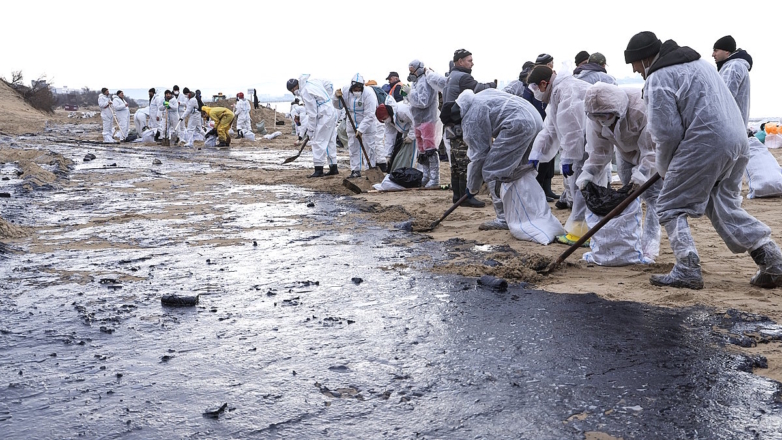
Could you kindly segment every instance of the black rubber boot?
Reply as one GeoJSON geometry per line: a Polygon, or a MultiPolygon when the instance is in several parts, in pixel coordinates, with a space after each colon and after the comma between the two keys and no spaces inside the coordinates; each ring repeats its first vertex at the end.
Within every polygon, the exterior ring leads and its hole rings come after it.
{"type": "Polygon", "coordinates": [[[460,193],[460,180],[458,174],[454,173],[452,168],[451,179],[451,187],[453,194],[453,203],[456,203],[461,197],[462,193],[460,193]]]}
{"type": "MultiPolygon", "coordinates": [[[[473,196],[468,198],[460,205],[461,207],[482,208],[486,206],[486,203],[477,199],[473,196]]],[[[460,193],[460,197],[467,193],[467,181],[466,176],[464,178],[460,178],[459,181],[460,193]]]]}
{"type": "Polygon", "coordinates": [[[329,165],[329,169],[328,173],[325,173],[326,176],[337,175],[339,174],[336,163],[331,165],[329,165]]]}
{"type": "Polygon", "coordinates": [[[321,177],[325,176],[324,175],[323,170],[323,166],[315,166],[315,172],[311,175],[308,176],[308,178],[321,177]]]}
{"type": "Polygon", "coordinates": [[[557,200],[561,197],[553,192],[551,188],[551,179],[546,179],[543,187],[546,197],[556,200],[557,200]]]}
{"type": "Polygon", "coordinates": [[[361,176],[361,175],[360,171],[356,170],[355,171],[351,171],[351,173],[348,179],[356,178],[360,178],[361,176]]]}

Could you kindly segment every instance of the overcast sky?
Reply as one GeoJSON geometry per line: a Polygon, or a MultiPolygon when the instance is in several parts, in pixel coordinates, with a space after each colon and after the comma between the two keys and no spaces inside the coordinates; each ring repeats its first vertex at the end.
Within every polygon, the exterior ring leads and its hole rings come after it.
{"type": "Polygon", "coordinates": [[[728,33],[753,56],[751,117],[782,117],[782,47],[777,29],[782,10],[778,1],[746,1],[727,4],[673,1],[623,3],[574,1],[524,2],[485,2],[405,1],[377,2],[339,0],[325,1],[221,1],[217,2],[151,1],[114,2],[73,0],[65,2],[37,3],[13,2],[3,6],[4,20],[0,33],[4,44],[0,64],[0,75],[9,78],[12,71],[22,70],[27,81],[45,73],[58,87],[127,89],[176,84],[193,88],[219,89],[228,95],[257,86],[259,93],[285,94],[285,80],[306,73],[333,81],[336,86],[346,84],[355,72],[382,83],[390,70],[399,71],[404,81],[408,63],[417,58],[442,73],[456,48],[465,48],[474,53],[473,75],[479,81],[516,79],[523,63],[544,51],[554,56],[557,69],[562,69],[561,61],[572,63],[577,51],[601,52],[608,58],[607,72],[618,78],[633,77],[632,68],[624,63],[623,52],[631,35],[649,29],[662,40],[671,39],[695,49],[709,62],[714,41],[728,33]]]}

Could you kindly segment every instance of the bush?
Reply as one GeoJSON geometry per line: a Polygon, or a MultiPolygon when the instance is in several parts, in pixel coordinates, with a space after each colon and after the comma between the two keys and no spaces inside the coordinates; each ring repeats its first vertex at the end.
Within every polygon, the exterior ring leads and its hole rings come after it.
{"type": "Polygon", "coordinates": [[[57,101],[50,89],[50,84],[46,79],[45,75],[31,82],[31,87],[23,85],[23,75],[21,71],[12,72],[12,77],[10,81],[5,79],[4,77],[0,79],[17,92],[28,104],[37,109],[52,114],[57,105],[57,101]]]}

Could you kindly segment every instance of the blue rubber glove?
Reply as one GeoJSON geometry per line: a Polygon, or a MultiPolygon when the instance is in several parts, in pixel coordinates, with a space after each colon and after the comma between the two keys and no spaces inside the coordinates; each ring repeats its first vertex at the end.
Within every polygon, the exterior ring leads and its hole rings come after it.
{"type": "Polygon", "coordinates": [[[562,174],[567,177],[574,175],[574,172],[572,168],[572,164],[562,164],[562,174]]]}
{"type": "Polygon", "coordinates": [[[538,169],[539,161],[540,160],[534,160],[530,159],[528,162],[528,164],[534,165],[533,166],[536,170],[538,169]]]}

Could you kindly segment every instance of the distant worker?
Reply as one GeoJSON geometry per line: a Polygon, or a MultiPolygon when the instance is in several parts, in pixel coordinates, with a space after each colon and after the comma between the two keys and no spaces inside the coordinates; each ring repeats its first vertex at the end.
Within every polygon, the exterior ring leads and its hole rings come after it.
{"type": "Polygon", "coordinates": [[[119,133],[121,142],[127,138],[129,133],[130,113],[128,105],[125,99],[123,91],[119,90],[113,99],[112,103],[119,126],[119,133]]]}
{"type": "Polygon", "coordinates": [[[330,103],[334,92],[332,82],[325,80],[311,79],[309,74],[304,74],[298,80],[291,77],[285,85],[288,90],[303,101],[303,111],[299,108],[297,111],[302,129],[299,132],[304,139],[309,138],[313,154],[314,173],[308,177],[313,178],[339,174],[337,166],[336,141],[336,128],[338,113],[330,103]],[[329,169],[328,173],[323,173],[323,168],[328,163],[329,169]]]}
{"type": "Polygon", "coordinates": [[[113,137],[114,127],[114,116],[111,108],[112,104],[108,89],[105,87],[101,89],[101,93],[98,98],[98,105],[100,109],[103,126],[102,134],[104,143],[114,143],[116,142],[113,137]]]}
{"type": "Polygon", "coordinates": [[[616,79],[612,76],[606,73],[605,64],[606,66],[606,59],[604,55],[598,52],[594,52],[589,58],[588,62],[579,67],[574,70],[574,76],[577,78],[592,84],[599,82],[609,83],[607,84],[617,85],[616,79]]]}
{"type": "Polygon", "coordinates": [[[377,119],[384,124],[385,137],[384,135],[385,149],[384,153],[390,157],[388,172],[391,173],[397,168],[406,167],[414,168],[415,149],[414,151],[415,138],[413,120],[410,105],[401,101],[394,106],[382,104],[377,107],[376,114],[377,119]]]}
{"type": "Polygon", "coordinates": [[[186,147],[192,147],[195,140],[203,140],[202,118],[200,109],[202,104],[192,91],[186,88],[183,91],[187,99],[185,107],[180,116],[180,126],[185,125],[184,119],[187,118],[186,130],[184,139],[186,147]]]}
{"type": "Polygon", "coordinates": [[[402,94],[402,84],[399,77],[398,73],[392,70],[387,77],[388,84],[383,85],[382,89],[397,102],[401,102],[404,98],[402,94]]]}
{"type": "Polygon", "coordinates": [[[234,113],[229,109],[222,107],[214,107],[202,106],[201,110],[206,118],[210,118],[214,121],[219,141],[218,147],[229,147],[230,145],[231,139],[228,133],[234,118],[234,113]]]}
{"type": "Polygon", "coordinates": [[[162,118],[161,117],[158,109],[160,105],[163,98],[162,96],[158,95],[155,88],[150,88],[148,92],[149,96],[149,103],[148,107],[149,113],[149,121],[147,125],[151,129],[155,130],[155,140],[157,140],[161,133],[160,127],[162,118]]]}
{"type": "Polygon", "coordinates": [[[749,71],[751,71],[753,64],[752,58],[745,50],[736,48],[736,43],[732,36],[728,35],[717,40],[714,45],[712,55],[715,60],[719,73],[733,96],[740,110],[745,126],[749,124],[750,96],[750,84],[749,71]]]}
{"type": "Polygon", "coordinates": [[[162,126],[160,127],[164,137],[171,140],[171,135],[176,132],[177,123],[179,122],[178,101],[170,90],[166,90],[164,94],[164,101],[158,108],[158,110],[162,116],[162,126]]]}
{"type": "Polygon", "coordinates": [[[246,133],[252,133],[250,111],[251,109],[250,104],[244,97],[244,93],[240,92],[236,95],[235,113],[237,124],[237,138],[244,138],[246,133]]]}
{"type": "Polygon", "coordinates": [[[345,101],[348,114],[353,120],[353,124],[347,123],[348,145],[350,159],[351,175],[347,178],[356,178],[361,177],[362,161],[363,154],[359,140],[360,138],[368,157],[370,168],[374,165],[377,120],[375,114],[378,104],[376,95],[371,87],[365,87],[364,77],[356,73],[352,78],[350,84],[336,90],[332,102],[334,107],[339,110],[343,108],[340,97],[345,101]]]}
{"type": "Polygon", "coordinates": [[[149,129],[149,115],[150,107],[145,107],[143,108],[139,108],[134,114],[133,118],[137,133],[140,138],[143,132],[149,129]]]}
{"type": "MultiPolygon", "coordinates": [[[[590,55],[587,51],[586,51],[581,50],[575,57],[575,61],[576,69],[577,69],[588,62],[590,55]]],[[[574,73],[575,75],[575,70],[574,73]]]]}
{"type": "Polygon", "coordinates": [[[259,101],[257,91],[257,89],[253,89],[253,97],[254,109],[259,109],[259,101]]]}
{"type": "MultiPolygon", "coordinates": [[[[177,98],[178,106],[179,119],[183,118],[183,113],[185,110],[189,99],[187,96],[190,88],[184,87],[181,94],[178,87],[175,84],[173,92],[175,97],[177,98]]],[[[185,122],[178,125],[177,135],[180,140],[184,140],[186,137],[186,126],[185,122]]]]}

